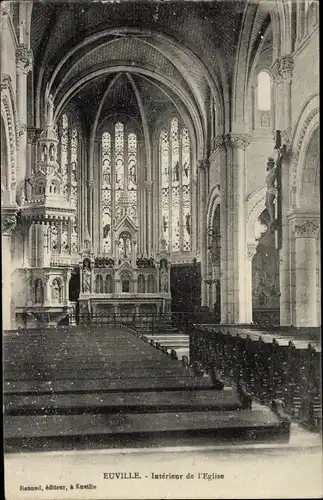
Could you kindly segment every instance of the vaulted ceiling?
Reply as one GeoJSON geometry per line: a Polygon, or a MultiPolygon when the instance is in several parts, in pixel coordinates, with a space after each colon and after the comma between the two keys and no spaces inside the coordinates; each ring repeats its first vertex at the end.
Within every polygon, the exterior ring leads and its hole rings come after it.
{"type": "MultiPolygon", "coordinates": [[[[93,120],[101,103],[102,107],[100,116],[119,111],[127,113],[138,119],[145,113],[148,124],[152,126],[161,114],[170,109],[178,109],[184,120],[189,119],[197,136],[206,138],[211,95],[220,106],[225,99],[223,89],[232,78],[242,19],[247,0],[177,1],[87,1],[43,2],[34,4],[32,16],[31,37],[35,63],[36,120],[44,116],[45,93],[53,96],[57,116],[68,103],[73,103],[84,117],[86,122],[93,120]]],[[[268,11],[259,8],[255,22],[260,28],[256,30],[259,34],[268,20],[268,11]]],[[[251,43],[257,44],[256,38],[251,43]]]]}

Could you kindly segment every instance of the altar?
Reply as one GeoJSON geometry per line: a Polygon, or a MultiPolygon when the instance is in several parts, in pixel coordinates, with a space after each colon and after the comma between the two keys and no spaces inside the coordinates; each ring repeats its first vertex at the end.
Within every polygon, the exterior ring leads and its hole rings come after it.
{"type": "Polygon", "coordinates": [[[135,317],[140,321],[144,321],[148,318],[161,316],[170,311],[171,304],[169,259],[167,254],[162,252],[152,257],[137,254],[137,236],[138,230],[132,219],[126,213],[114,231],[113,248],[110,255],[104,254],[95,256],[89,251],[83,253],[80,263],[81,285],[81,290],[79,298],[79,323],[89,322],[102,324],[114,322],[116,317],[122,317],[123,322],[131,322],[135,317]]]}

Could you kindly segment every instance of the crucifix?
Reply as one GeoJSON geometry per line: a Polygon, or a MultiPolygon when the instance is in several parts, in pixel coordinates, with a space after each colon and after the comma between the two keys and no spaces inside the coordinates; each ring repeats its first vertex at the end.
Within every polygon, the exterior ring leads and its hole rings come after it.
{"type": "Polygon", "coordinates": [[[277,129],[275,139],[275,145],[274,149],[276,153],[276,157],[269,157],[267,164],[266,187],[267,187],[265,204],[270,218],[269,222],[271,231],[275,232],[276,249],[281,249],[281,224],[282,216],[281,193],[281,164],[286,151],[286,146],[282,144],[281,135],[281,131],[277,129]]]}

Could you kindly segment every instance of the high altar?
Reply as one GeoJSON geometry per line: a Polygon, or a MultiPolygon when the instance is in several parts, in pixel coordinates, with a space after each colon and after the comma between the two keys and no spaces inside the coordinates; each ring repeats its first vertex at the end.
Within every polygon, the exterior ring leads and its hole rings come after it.
{"type": "Polygon", "coordinates": [[[134,316],[144,318],[146,314],[151,315],[160,315],[170,310],[171,297],[170,292],[170,278],[169,265],[166,253],[159,255],[157,259],[149,258],[137,255],[137,243],[138,229],[128,214],[126,208],[120,220],[113,231],[113,252],[112,257],[102,256],[97,258],[90,252],[84,252],[80,264],[82,286],[79,301],[79,314],[80,322],[87,322],[90,315],[93,322],[102,323],[112,321],[115,316],[122,316],[123,321],[131,320],[134,316]]]}

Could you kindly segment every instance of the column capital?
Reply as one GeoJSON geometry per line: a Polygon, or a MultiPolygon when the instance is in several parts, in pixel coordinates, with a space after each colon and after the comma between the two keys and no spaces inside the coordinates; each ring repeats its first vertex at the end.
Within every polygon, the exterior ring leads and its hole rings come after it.
{"type": "Polygon", "coordinates": [[[247,134],[239,134],[229,133],[231,134],[226,134],[225,138],[225,142],[227,146],[233,149],[241,149],[245,150],[249,145],[251,142],[251,137],[247,134]]]}
{"type": "Polygon", "coordinates": [[[280,83],[278,82],[282,81],[282,76],[280,73],[280,58],[276,59],[272,65],[271,64],[270,70],[273,80],[276,83],[280,83]]]}
{"type": "Polygon", "coordinates": [[[32,69],[33,65],[33,55],[32,50],[27,48],[28,47],[24,44],[18,44],[18,45],[16,49],[16,65],[18,69],[22,71],[26,76],[31,69],[32,69]]]}
{"type": "Polygon", "coordinates": [[[279,63],[279,70],[281,77],[282,75],[283,80],[291,80],[293,75],[293,71],[294,63],[292,55],[285,55],[280,58],[279,63]]]}
{"type": "Polygon", "coordinates": [[[273,79],[275,83],[279,83],[285,80],[291,80],[293,75],[293,71],[294,63],[292,55],[285,55],[275,60],[270,69],[273,79]]]}
{"type": "Polygon", "coordinates": [[[320,216],[316,213],[307,213],[301,210],[297,209],[288,213],[287,216],[291,223],[291,226],[294,232],[295,238],[316,238],[317,234],[320,227],[320,216]]]}
{"type": "Polygon", "coordinates": [[[293,222],[293,227],[294,233],[296,238],[315,238],[317,235],[318,231],[320,227],[319,219],[305,218],[301,218],[303,219],[295,219],[293,222]]]}

